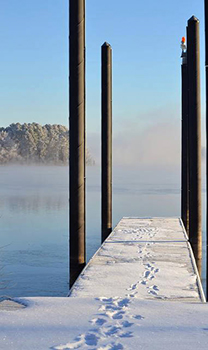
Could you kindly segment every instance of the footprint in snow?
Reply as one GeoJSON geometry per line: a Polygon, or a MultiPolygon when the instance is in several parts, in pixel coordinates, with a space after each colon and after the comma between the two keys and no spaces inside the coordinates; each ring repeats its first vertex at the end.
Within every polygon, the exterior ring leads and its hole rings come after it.
{"type": "Polygon", "coordinates": [[[135,319],[140,320],[144,319],[144,317],[140,315],[136,315],[132,317],[135,319]]]}
{"type": "Polygon", "coordinates": [[[99,318],[95,318],[90,321],[93,325],[97,326],[101,326],[108,321],[104,320],[106,319],[99,318]]]}

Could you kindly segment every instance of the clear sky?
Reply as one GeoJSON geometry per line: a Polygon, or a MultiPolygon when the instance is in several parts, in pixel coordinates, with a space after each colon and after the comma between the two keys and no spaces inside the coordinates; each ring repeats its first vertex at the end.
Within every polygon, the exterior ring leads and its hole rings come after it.
{"type": "MultiPolygon", "coordinates": [[[[86,0],[86,35],[87,57],[87,129],[90,147],[95,149],[100,136],[100,47],[105,40],[113,46],[113,121],[115,153],[122,154],[121,139],[126,146],[139,138],[147,138],[144,133],[156,135],[153,128],[161,124],[160,131],[156,138],[161,139],[161,129],[164,135],[169,132],[177,135],[173,142],[178,141],[180,130],[180,72],[181,58],[180,41],[185,32],[187,20],[194,14],[201,20],[201,63],[202,107],[203,126],[205,113],[204,98],[204,27],[203,0],[177,0],[173,1],[161,0],[132,1],[112,0],[86,0]]],[[[6,126],[13,122],[37,122],[41,124],[52,123],[68,125],[68,0],[0,0],[0,126],[6,126]]],[[[149,142],[154,141],[154,137],[149,136],[149,142]]],[[[140,147],[136,142],[134,147],[140,147]]]]}

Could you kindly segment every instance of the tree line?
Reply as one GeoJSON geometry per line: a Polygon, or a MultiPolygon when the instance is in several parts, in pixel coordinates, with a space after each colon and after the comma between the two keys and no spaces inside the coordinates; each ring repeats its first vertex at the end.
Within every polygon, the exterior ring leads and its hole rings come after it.
{"type": "MultiPolygon", "coordinates": [[[[68,164],[69,158],[69,131],[65,126],[59,125],[53,125],[47,124],[43,126],[36,123],[26,123],[22,124],[18,123],[14,123],[5,128],[1,127],[0,130],[0,164],[16,163],[25,164],[63,164],[68,164]]],[[[94,165],[94,161],[88,150],[86,152],[86,165],[94,165]]]]}

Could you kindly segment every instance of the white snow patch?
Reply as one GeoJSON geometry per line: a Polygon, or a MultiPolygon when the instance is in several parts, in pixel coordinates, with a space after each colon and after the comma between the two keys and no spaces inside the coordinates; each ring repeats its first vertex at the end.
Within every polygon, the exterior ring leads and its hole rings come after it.
{"type": "Polygon", "coordinates": [[[204,303],[175,302],[152,300],[143,300],[128,298],[113,297],[111,298],[101,297],[96,299],[90,298],[26,298],[25,302],[30,302],[30,307],[16,311],[0,311],[0,350],[26,350],[30,349],[43,350],[50,349],[56,350],[79,349],[133,349],[158,350],[165,349],[174,350],[207,349],[208,335],[208,305],[204,303]]]}

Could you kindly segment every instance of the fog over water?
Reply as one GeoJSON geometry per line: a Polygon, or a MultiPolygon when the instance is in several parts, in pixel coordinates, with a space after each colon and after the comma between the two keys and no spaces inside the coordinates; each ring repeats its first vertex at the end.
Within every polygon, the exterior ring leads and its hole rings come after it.
{"type": "MultiPolygon", "coordinates": [[[[0,245],[0,261],[1,275],[0,294],[15,296],[66,296],[68,289],[68,207],[68,166],[0,166],[0,189],[0,228],[1,232],[0,245]]],[[[114,166],[113,171],[113,226],[115,226],[123,216],[180,216],[180,169],[171,166],[162,168],[154,166],[130,167],[124,167],[114,166]]],[[[100,245],[101,211],[100,201],[101,199],[100,184],[101,172],[99,166],[87,167],[87,260],[91,257],[100,245]]],[[[203,230],[205,225],[203,219],[203,230]]]]}

